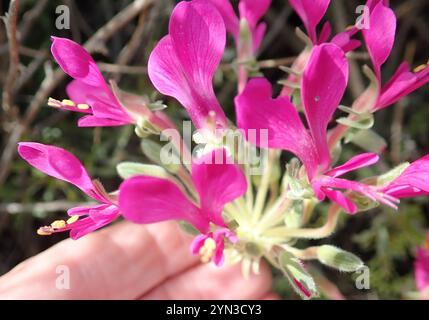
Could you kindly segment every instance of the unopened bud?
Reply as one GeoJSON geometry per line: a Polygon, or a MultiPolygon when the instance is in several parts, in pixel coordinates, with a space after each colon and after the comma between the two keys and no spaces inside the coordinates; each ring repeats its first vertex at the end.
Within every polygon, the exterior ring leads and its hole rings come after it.
{"type": "Polygon", "coordinates": [[[354,272],[362,268],[364,265],[360,258],[353,254],[338,248],[334,246],[328,245],[321,245],[317,250],[317,254],[318,260],[322,263],[326,265],[344,272],[354,272]]]}
{"type": "Polygon", "coordinates": [[[117,171],[120,177],[124,179],[130,178],[134,176],[143,175],[154,177],[163,178],[168,178],[169,176],[168,172],[163,168],[159,166],[155,165],[143,164],[132,162],[124,162],[117,165],[117,171]]]}

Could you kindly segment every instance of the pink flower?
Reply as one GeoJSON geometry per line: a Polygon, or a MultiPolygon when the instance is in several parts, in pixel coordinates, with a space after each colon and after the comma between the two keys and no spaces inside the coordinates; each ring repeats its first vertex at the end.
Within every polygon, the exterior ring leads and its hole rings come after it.
{"type": "Polygon", "coordinates": [[[398,177],[387,186],[383,188],[383,192],[388,194],[396,198],[406,198],[419,196],[424,195],[429,195],[429,155],[427,155],[410,164],[399,177],[398,177]]]}
{"type": "Polygon", "coordinates": [[[369,29],[363,30],[363,34],[372,62],[375,72],[378,88],[378,92],[372,93],[378,95],[378,99],[374,99],[375,103],[372,107],[372,111],[376,111],[392,105],[401,99],[429,82],[429,69],[426,64],[418,67],[412,72],[409,66],[406,62],[402,63],[390,80],[383,87],[381,81],[381,68],[388,58],[393,48],[395,36],[397,19],[392,9],[388,8],[388,1],[372,0],[367,3],[371,12],[369,21],[371,25],[369,29]]]}
{"type": "Polygon", "coordinates": [[[61,101],[50,98],[48,105],[64,109],[83,113],[87,115],[79,119],[78,125],[82,127],[111,126],[118,126],[130,124],[135,122],[131,114],[126,111],[109,88],[95,62],[88,52],[78,44],[66,38],[62,38],[52,37],[53,42],[51,48],[53,56],[63,71],[74,79],[67,87],[67,93],[70,99],[61,101]]]}
{"type": "MultiPolygon", "coordinates": [[[[325,14],[330,3],[330,0],[315,1],[313,0],[290,0],[291,5],[303,21],[313,45],[324,44],[322,43],[328,42],[334,44],[343,49],[344,52],[347,53],[356,49],[361,46],[361,41],[351,38],[358,33],[359,29],[355,27],[349,28],[335,35],[331,38],[332,29],[329,22],[326,22],[323,27],[319,36],[317,36],[316,29],[325,14]]],[[[283,96],[291,95],[293,91],[293,85],[299,85],[300,81],[300,75],[305,68],[311,55],[312,47],[308,45],[297,58],[291,67],[297,74],[290,74],[287,79],[289,86],[285,85],[279,95],[283,96]]]]}
{"type": "Polygon", "coordinates": [[[149,77],[156,89],[163,94],[176,98],[186,109],[195,125],[198,129],[206,127],[210,121],[220,128],[227,127],[227,119],[215,95],[212,82],[225,48],[226,36],[225,24],[218,10],[209,2],[202,0],[195,0],[191,2],[180,2],[173,11],[170,19],[169,34],[160,40],[150,56],[148,64],[149,77]]]}
{"type": "MultiPolygon", "coordinates": [[[[318,199],[323,200],[326,196],[339,205],[348,213],[355,213],[358,209],[356,205],[342,193],[339,189],[355,191],[373,200],[393,206],[393,197],[387,196],[364,184],[337,178],[346,173],[373,164],[378,161],[378,156],[374,154],[363,154],[353,158],[343,165],[330,170],[331,158],[327,143],[327,127],[344,94],[348,79],[348,63],[342,49],[333,44],[323,44],[314,47],[313,53],[305,69],[301,83],[302,88],[301,98],[309,130],[303,124],[295,107],[286,96],[272,99],[272,86],[265,78],[257,78],[250,81],[242,94],[235,99],[238,126],[248,133],[249,129],[268,130],[268,146],[261,146],[279,149],[287,150],[295,154],[303,163],[306,169],[308,178],[318,199]]],[[[260,141],[249,141],[260,146],[260,141]]]]}
{"type": "Polygon", "coordinates": [[[330,30],[328,33],[329,26],[325,24],[323,35],[321,38],[322,41],[319,40],[317,34],[316,30],[317,26],[320,22],[325,14],[330,4],[330,0],[289,0],[290,4],[300,17],[303,22],[306,29],[310,38],[314,44],[324,42],[324,38],[327,38],[326,33],[329,37],[330,30]]]}
{"type": "Polygon", "coordinates": [[[251,33],[253,53],[256,53],[261,43],[266,31],[266,25],[264,22],[258,23],[268,10],[271,4],[271,0],[241,0],[239,3],[239,18],[235,13],[230,1],[228,0],[208,0],[217,7],[223,18],[228,32],[230,32],[238,45],[239,41],[240,33],[240,19],[243,19],[247,21],[251,33]]]}
{"type": "Polygon", "coordinates": [[[207,247],[204,256],[208,259],[214,257],[214,262],[218,264],[222,262],[223,240],[225,238],[235,241],[233,235],[226,231],[219,231],[212,233],[211,224],[223,229],[227,227],[222,217],[223,207],[228,203],[242,196],[247,190],[246,178],[238,166],[232,164],[223,149],[217,149],[199,159],[195,159],[192,168],[192,180],[199,197],[198,204],[191,200],[180,186],[170,180],[146,176],[137,176],[127,180],[120,185],[119,206],[125,218],[136,223],[146,224],[169,220],[183,220],[193,225],[203,236],[197,237],[193,244],[193,252],[199,251],[206,241],[207,247]]]}
{"type": "Polygon", "coordinates": [[[69,230],[71,239],[77,239],[114,221],[120,214],[116,204],[116,200],[114,196],[108,194],[97,181],[92,181],[87,172],[79,160],[73,155],[67,151],[61,148],[30,142],[20,142],[18,148],[18,152],[20,156],[32,166],[46,174],[61,180],[71,183],[80,189],[86,194],[102,204],[85,207],[76,207],[69,210],[68,213],[71,217],[67,222],[60,220],[56,221],[50,226],[39,228],[38,234],[45,235],[69,230]]]}
{"type": "Polygon", "coordinates": [[[429,288],[429,235],[428,233],[426,241],[424,246],[417,248],[416,261],[415,259],[414,269],[416,285],[417,289],[423,294],[427,296],[429,288]]]}

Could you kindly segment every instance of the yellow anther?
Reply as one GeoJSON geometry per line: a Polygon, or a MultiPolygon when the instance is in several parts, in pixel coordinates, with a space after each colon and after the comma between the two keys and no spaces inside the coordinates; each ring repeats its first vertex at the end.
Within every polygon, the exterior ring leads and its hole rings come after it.
{"type": "Polygon", "coordinates": [[[71,217],[66,221],[67,224],[71,224],[79,220],[79,216],[77,215],[75,215],[71,217]]]}
{"type": "Polygon", "coordinates": [[[72,101],[67,99],[63,99],[65,100],[62,100],[62,104],[68,106],[74,107],[77,105],[72,101]]]}
{"type": "Polygon", "coordinates": [[[416,73],[422,71],[428,67],[426,64],[423,64],[418,66],[414,69],[414,73],[415,71],[416,73]]]}
{"type": "Polygon", "coordinates": [[[77,107],[78,109],[83,110],[88,110],[90,108],[88,104],[78,104],[77,107]]]}
{"type": "Polygon", "coordinates": [[[207,238],[204,243],[199,252],[201,261],[204,263],[208,263],[212,258],[215,250],[216,248],[216,242],[211,238],[207,238]]]}
{"type": "Polygon", "coordinates": [[[60,101],[50,97],[48,100],[48,105],[54,107],[62,107],[62,105],[60,101]]]}
{"type": "Polygon", "coordinates": [[[63,220],[57,220],[51,223],[51,227],[55,229],[60,229],[66,227],[66,222],[63,220]]]}
{"type": "Polygon", "coordinates": [[[50,229],[46,227],[42,227],[37,230],[37,234],[41,236],[47,236],[52,234],[53,233],[48,230],[50,229]]]}
{"type": "Polygon", "coordinates": [[[354,28],[356,26],[354,25],[350,25],[346,27],[345,30],[348,31],[354,28]]]}

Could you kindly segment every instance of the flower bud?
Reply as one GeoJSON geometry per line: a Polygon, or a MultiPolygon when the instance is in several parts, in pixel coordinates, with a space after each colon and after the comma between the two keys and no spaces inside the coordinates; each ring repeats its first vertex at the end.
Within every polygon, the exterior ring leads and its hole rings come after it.
{"type": "Polygon", "coordinates": [[[143,175],[162,178],[168,178],[168,172],[163,168],[159,166],[155,165],[142,164],[133,162],[123,162],[117,165],[117,172],[121,178],[126,179],[139,175],[143,175]]]}
{"type": "Polygon", "coordinates": [[[344,272],[354,272],[362,268],[364,265],[360,258],[353,254],[338,248],[334,246],[328,245],[321,245],[317,250],[317,257],[320,262],[326,265],[344,272]]]}

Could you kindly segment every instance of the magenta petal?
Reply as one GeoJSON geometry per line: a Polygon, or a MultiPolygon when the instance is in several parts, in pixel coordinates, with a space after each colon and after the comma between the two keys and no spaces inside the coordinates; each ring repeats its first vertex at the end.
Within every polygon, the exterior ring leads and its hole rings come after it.
{"type": "Polygon", "coordinates": [[[415,263],[414,267],[416,284],[417,289],[422,292],[426,290],[429,286],[429,255],[428,251],[424,248],[418,248],[417,250],[417,254],[415,263]]]}
{"type": "Polygon", "coordinates": [[[205,0],[198,0],[190,2],[181,2],[175,7],[170,20],[169,31],[174,49],[188,77],[192,79],[192,83],[202,86],[195,89],[201,89],[205,92],[212,90],[212,79],[218,67],[224,51],[226,40],[226,32],[224,23],[221,16],[214,6],[209,3],[205,0]]]}
{"type": "Polygon", "coordinates": [[[327,188],[336,189],[340,189],[349,191],[353,191],[373,201],[375,201],[391,207],[397,209],[398,200],[395,195],[389,195],[385,192],[381,192],[374,186],[364,184],[364,183],[326,176],[320,176],[316,181],[312,182],[314,187],[316,184],[316,192],[318,188],[323,188],[324,191],[327,188]]]}
{"type": "Polygon", "coordinates": [[[103,118],[110,119],[118,121],[122,121],[126,123],[132,123],[133,121],[129,115],[125,112],[121,105],[117,102],[116,98],[108,98],[101,96],[91,94],[87,96],[88,103],[91,105],[94,116],[99,118],[103,118]]]}
{"type": "Polygon", "coordinates": [[[380,79],[380,68],[386,61],[392,50],[394,42],[396,30],[396,17],[393,10],[383,4],[383,2],[379,2],[374,8],[371,13],[369,21],[370,23],[370,29],[363,29],[363,35],[372,61],[378,78],[380,79]]]}
{"type": "Polygon", "coordinates": [[[129,179],[123,182],[120,187],[119,200],[119,206],[122,213],[125,218],[136,223],[146,224],[170,220],[183,220],[188,222],[195,226],[202,234],[208,232],[209,221],[191,201],[189,200],[178,186],[169,180],[145,176],[138,176],[129,179]]]}
{"type": "Polygon", "coordinates": [[[224,263],[225,260],[224,251],[225,244],[223,239],[222,239],[217,242],[216,243],[216,248],[214,253],[213,262],[216,266],[221,267],[224,263]]]}
{"type": "Polygon", "coordinates": [[[200,234],[193,239],[190,249],[191,249],[191,253],[195,255],[198,255],[200,250],[203,246],[205,242],[209,237],[209,236],[204,234],[200,234]]]}
{"type": "Polygon", "coordinates": [[[32,166],[48,175],[68,182],[76,186],[89,195],[93,197],[94,186],[86,170],[78,159],[73,155],[64,149],[52,146],[29,142],[20,142],[18,148],[18,152],[20,156],[32,166]]]}
{"type": "Polygon", "coordinates": [[[330,0],[289,0],[290,4],[300,17],[304,24],[311,39],[313,43],[317,43],[317,39],[316,28],[319,23],[322,19],[326,12],[330,4],[330,0]]]}
{"type": "Polygon", "coordinates": [[[237,38],[239,34],[239,20],[236,15],[233,8],[231,3],[230,0],[207,0],[210,2],[216,7],[222,16],[227,30],[229,32],[233,35],[234,38],[237,38]]]}
{"type": "Polygon", "coordinates": [[[352,29],[342,32],[338,34],[332,38],[331,43],[335,44],[343,49],[344,52],[346,53],[354,50],[361,46],[361,42],[359,40],[353,39],[352,38],[359,30],[358,28],[354,27],[352,29]]]}
{"type": "Polygon", "coordinates": [[[429,67],[427,67],[417,73],[411,72],[408,64],[405,62],[400,65],[400,66],[393,76],[389,81],[382,89],[377,105],[377,110],[384,108],[393,104],[400,100],[403,97],[409,94],[429,82],[429,67]]]}
{"type": "Polygon", "coordinates": [[[118,218],[120,214],[118,208],[114,205],[105,204],[107,205],[98,205],[90,207],[84,208],[75,208],[68,211],[74,211],[74,213],[81,213],[77,215],[83,215],[85,208],[88,216],[81,219],[69,225],[63,230],[57,230],[56,232],[66,231],[68,228],[70,231],[70,236],[74,241],[82,237],[111,223],[118,218]]]}
{"type": "Polygon", "coordinates": [[[385,192],[397,198],[402,198],[422,195],[429,194],[429,155],[426,156],[410,164],[408,168],[396,179],[386,187],[382,190],[385,192]]]}
{"type": "Polygon", "coordinates": [[[93,222],[93,220],[89,217],[85,217],[87,218],[82,219],[82,222],[78,224],[70,230],[70,238],[74,240],[77,240],[102,227],[103,226],[99,226],[93,222]]]}
{"type": "Polygon", "coordinates": [[[85,206],[70,208],[72,209],[67,210],[67,214],[70,216],[74,216],[76,215],[78,216],[89,215],[90,211],[90,210],[97,209],[103,209],[108,207],[110,205],[108,204],[100,204],[102,205],[89,206],[85,206]]]}
{"type": "Polygon", "coordinates": [[[241,0],[239,3],[239,7],[240,17],[246,19],[251,29],[255,30],[259,20],[263,17],[268,10],[271,4],[271,0],[257,0],[259,1],[251,0],[241,0]]]}
{"type": "Polygon", "coordinates": [[[333,177],[337,177],[349,172],[352,171],[365,167],[370,166],[378,162],[379,158],[380,157],[376,154],[372,153],[366,153],[355,156],[351,159],[342,165],[339,166],[325,173],[327,175],[333,177]]]}
{"type": "Polygon", "coordinates": [[[332,28],[329,22],[325,22],[320,33],[320,34],[317,45],[318,44],[321,44],[327,42],[332,32],[332,28]]]}
{"type": "Polygon", "coordinates": [[[368,0],[366,4],[370,10],[370,12],[372,12],[377,4],[380,3],[381,3],[388,7],[389,5],[389,0],[368,0]]]}
{"type": "Polygon", "coordinates": [[[328,125],[344,94],[347,85],[349,69],[348,62],[342,49],[333,44],[324,44],[314,47],[312,54],[303,74],[302,83],[302,90],[301,94],[307,120],[318,152],[319,162],[323,170],[329,167],[331,160],[327,142],[327,137],[326,133],[328,125]]]}
{"type": "Polygon", "coordinates": [[[78,126],[81,127],[109,127],[122,126],[130,123],[127,121],[120,121],[111,119],[101,118],[94,116],[84,116],[78,120],[78,126]]]}
{"type": "Polygon", "coordinates": [[[88,52],[82,47],[76,43],[68,39],[64,38],[52,37],[53,42],[51,47],[51,51],[55,59],[62,69],[66,73],[74,79],[79,80],[88,85],[96,87],[102,87],[106,86],[105,81],[98,68],[95,62],[88,52]]]}
{"type": "Polygon", "coordinates": [[[324,188],[323,192],[324,192],[327,197],[333,202],[340,206],[340,207],[344,209],[344,211],[350,214],[355,214],[358,210],[358,209],[357,205],[350,200],[340,191],[329,188],[324,188]]]}
{"type": "Polygon", "coordinates": [[[79,80],[73,80],[67,85],[66,90],[67,94],[70,99],[76,103],[88,103],[88,95],[106,96],[106,91],[101,88],[88,85],[83,82],[79,80]]]}
{"type": "Polygon", "coordinates": [[[200,205],[201,209],[210,219],[214,223],[220,226],[225,226],[222,215],[224,205],[242,196],[247,191],[247,184],[246,177],[238,166],[232,163],[232,160],[228,158],[224,149],[218,149],[196,160],[192,166],[192,179],[197,190],[200,196],[200,205]]]}
{"type": "Polygon", "coordinates": [[[256,78],[250,80],[242,94],[236,97],[235,101],[238,127],[243,130],[249,142],[265,148],[267,147],[287,150],[298,156],[305,165],[309,176],[313,176],[317,167],[317,156],[313,141],[304,126],[295,108],[286,96],[272,99],[272,85],[264,78],[256,78]],[[265,131],[268,135],[268,145],[260,145],[265,142],[259,138],[265,131]]]}
{"type": "Polygon", "coordinates": [[[227,123],[226,117],[214,94],[212,82],[214,74],[222,57],[226,39],[224,22],[218,11],[209,2],[194,1],[192,2],[182,2],[178,4],[173,12],[170,22],[171,33],[160,41],[151,54],[148,63],[148,73],[153,84],[161,93],[175,98],[185,107],[196,127],[201,128],[205,127],[210,113],[214,113],[218,127],[225,127],[227,123]]]}

